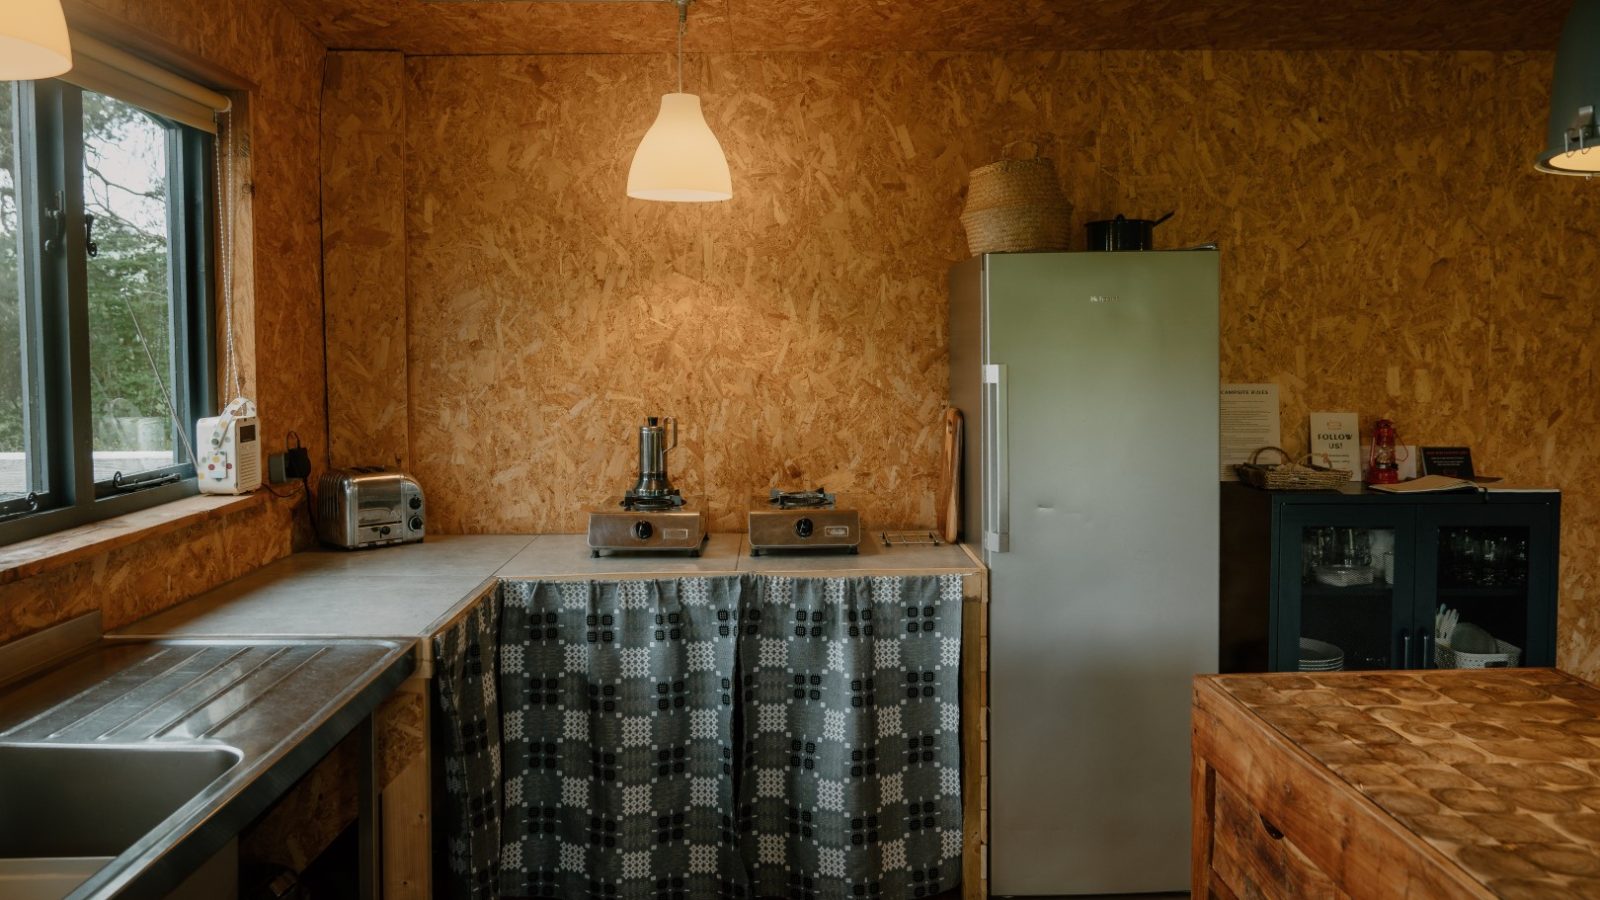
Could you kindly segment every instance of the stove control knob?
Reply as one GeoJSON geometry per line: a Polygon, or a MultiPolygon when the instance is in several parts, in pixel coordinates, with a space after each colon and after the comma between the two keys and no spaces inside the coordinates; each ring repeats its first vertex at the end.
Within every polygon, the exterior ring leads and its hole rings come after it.
{"type": "Polygon", "coordinates": [[[798,537],[803,538],[807,538],[811,537],[814,531],[814,522],[809,518],[801,518],[795,524],[794,530],[798,537]]]}
{"type": "Polygon", "coordinates": [[[653,535],[653,529],[651,525],[648,521],[641,520],[634,523],[631,530],[634,537],[639,540],[647,540],[653,535]]]}

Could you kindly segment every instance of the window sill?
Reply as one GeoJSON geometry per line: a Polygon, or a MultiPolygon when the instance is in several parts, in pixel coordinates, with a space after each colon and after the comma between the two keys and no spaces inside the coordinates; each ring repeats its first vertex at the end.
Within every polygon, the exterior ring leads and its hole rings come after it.
{"type": "Polygon", "coordinates": [[[63,568],[86,559],[202,522],[220,519],[263,505],[269,497],[265,491],[237,496],[197,495],[119,516],[22,541],[0,548],[0,586],[63,568]]]}

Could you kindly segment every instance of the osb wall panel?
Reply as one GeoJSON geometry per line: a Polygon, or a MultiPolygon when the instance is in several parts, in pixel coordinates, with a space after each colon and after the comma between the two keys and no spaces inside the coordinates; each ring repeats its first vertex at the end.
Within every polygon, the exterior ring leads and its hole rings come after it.
{"type": "Polygon", "coordinates": [[[408,250],[413,458],[443,531],[578,531],[584,508],[621,492],[634,470],[633,428],[646,414],[679,414],[685,427],[673,471],[686,494],[709,501],[714,528],[739,530],[746,494],[773,484],[817,484],[858,493],[873,526],[931,523],[938,412],[946,392],[944,270],[966,253],[957,218],[966,172],[1018,137],[1039,140],[1059,164],[1079,221],[1116,213],[1179,215],[1159,232],[1163,247],[1217,238],[1223,245],[1223,379],[1280,383],[1288,444],[1303,447],[1306,411],[1326,406],[1394,417],[1407,441],[1471,443],[1484,471],[1565,490],[1560,661],[1578,673],[1599,676],[1600,487],[1594,398],[1595,213],[1583,182],[1534,173],[1551,65],[1549,54],[1168,53],[718,56],[690,60],[689,89],[699,91],[736,175],[736,199],[708,207],[656,205],[623,199],[626,167],[670,70],[661,58],[420,58],[407,61],[408,250]]]}
{"type": "Polygon", "coordinates": [[[1092,56],[740,56],[693,64],[687,84],[699,91],[736,176],[736,199],[726,204],[658,204],[624,199],[627,165],[669,82],[664,60],[605,57],[415,58],[408,60],[407,163],[412,459],[428,495],[436,529],[483,532],[578,532],[586,510],[620,495],[637,472],[636,430],[647,415],[675,415],[681,420],[681,446],[669,457],[673,478],[684,494],[706,502],[714,530],[742,530],[748,498],[773,486],[826,488],[855,494],[872,526],[929,524],[947,381],[945,269],[965,252],[956,219],[965,173],[990,157],[1006,135],[1039,136],[1079,187],[1093,183],[1092,133],[1096,112],[1092,56]]]}
{"type": "MultiPolygon", "coordinates": [[[[863,3],[858,0],[697,0],[691,10],[690,49],[744,52],[840,50],[907,51],[1158,49],[1554,49],[1570,0],[1411,0],[1377,6],[1371,3],[1329,3],[1322,0],[1066,0],[929,0],[863,3]]],[[[558,53],[640,53],[670,50],[674,34],[671,4],[615,3],[532,3],[519,0],[283,0],[331,47],[401,50],[411,54],[558,53]]]]}
{"type": "MultiPolygon", "coordinates": [[[[297,431],[319,465],[325,457],[324,374],[322,347],[317,145],[323,48],[318,41],[273,0],[236,0],[199,4],[176,0],[86,0],[69,5],[69,11],[118,28],[116,38],[157,43],[254,84],[248,113],[251,139],[239,152],[248,154],[254,178],[250,186],[254,219],[252,304],[241,320],[255,324],[243,343],[260,354],[261,364],[244,359],[245,389],[260,404],[264,452],[281,451],[287,431],[297,431]]],[[[37,630],[101,605],[107,628],[120,625],[165,608],[289,552],[295,523],[304,519],[290,503],[274,501],[251,512],[155,538],[0,590],[0,642],[37,630]]]]}
{"type": "Polygon", "coordinates": [[[328,354],[327,390],[330,463],[338,467],[369,464],[403,464],[408,450],[406,395],[406,333],[403,141],[404,58],[400,53],[330,52],[325,65],[322,122],[322,239],[326,343],[337,351],[328,354]]]}
{"type": "Polygon", "coordinates": [[[1307,448],[1307,414],[1314,409],[1356,410],[1367,434],[1374,418],[1391,417],[1407,443],[1472,445],[1478,470],[1520,484],[1564,489],[1559,661],[1581,675],[1600,676],[1600,558],[1600,449],[1595,448],[1596,307],[1600,294],[1590,275],[1600,263],[1592,184],[1536,173],[1530,164],[1542,140],[1551,58],[1543,54],[1108,54],[1106,81],[1123,87],[1105,93],[1106,125],[1101,144],[1109,197],[1135,212],[1178,211],[1161,238],[1174,246],[1214,238],[1223,245],[1222,376],[1225,381],[1274,381],[1282,387],[1284,440],[1292,452],[1307,448]]]}

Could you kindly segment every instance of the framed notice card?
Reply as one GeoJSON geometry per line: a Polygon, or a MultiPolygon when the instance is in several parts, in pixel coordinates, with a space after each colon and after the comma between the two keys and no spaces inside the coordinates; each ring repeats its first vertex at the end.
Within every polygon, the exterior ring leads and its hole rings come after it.
{"type": "Polygon", "coordinates": [[[1351,481],[1359,481],[1361,477],[1359,426],[1358,414],[1351,412],[1313,412],[1309,414],[1311,462],[1315,465],[1351,472],[1351,481]]]}
{"type": "Polygon", "coordinates": [[[1470,447],[1441,447],[1425,446],[1420,449],[1422,474],[1427,475],[1440,475],[1466,479],[1474,479],[1474,470],[1470,447]]]}
{"type": "Polygon", "coordinates": [[[1281,430],[1278,386],[1274,384],[1222,384],[1220,398],[1220,435],[1221,481],[1237,480],[1233,466],[1250,461],[1251,454],[1263,446],[1281,446],[1281,430]]]}

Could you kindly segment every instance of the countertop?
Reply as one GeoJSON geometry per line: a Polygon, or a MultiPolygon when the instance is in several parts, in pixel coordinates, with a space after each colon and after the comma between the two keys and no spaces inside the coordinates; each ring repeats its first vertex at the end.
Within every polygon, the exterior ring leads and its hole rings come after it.
{"type": "Polygon", "coordinates": [[[1478,894],[1504,896],[1591,896],[1600,890],[1600,687],[1553,669],[1494,669],[1206,676],[1196,679],[1197,716],[1206,715],[1204,699],[1221,695],[1263,723],[1419,839],[1478,894]]]}
{"type": "Polygon", "coordinates": [[[743,534],[712,534],[700,556],[616,554],[591,559],[584,535],[499,536],[432,536],[422,543],[359,551],[315,551],[294,554],[182,604],[113,632],[122,637],[256,638],[323,637],[422,638],[436,633],[462,610],[493,589],[498,580],[551,580],[667,578],[748,573],[805,576],[857,576],[908,573],[974,573],[983,569],[960,545],[884,547],[876,531],[866,534],[858,555],[839,553],[788,553],[750,557],[743,534]]]}

